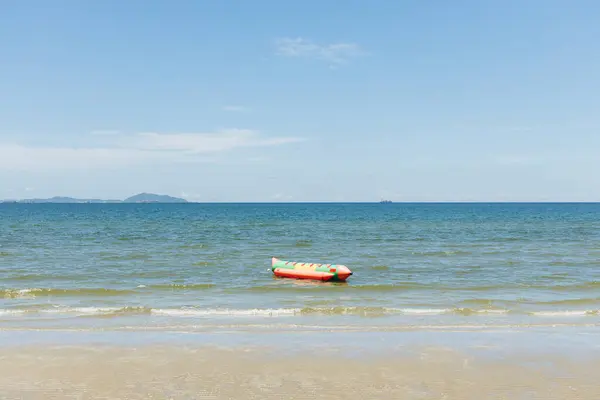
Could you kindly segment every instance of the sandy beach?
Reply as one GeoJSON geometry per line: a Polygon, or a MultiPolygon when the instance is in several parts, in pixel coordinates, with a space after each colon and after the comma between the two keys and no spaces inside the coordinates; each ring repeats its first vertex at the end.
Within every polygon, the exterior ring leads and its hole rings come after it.
{"type": "Polygon", "coordinates": [[[222,349],[207,347],[149,345],[138,347],[84,346],[31,346],[3,349],[0,354],[0,397],[8,399],[295,399],[556,399],[600,399],[600,388],[597,383],[600,361],[576,361],[563,357],[541,356],[534,359],[516,356],[510,359],[486,360],[442,348],[423,349],[417,357],[395,354],[353,357],[340,352],[294,354],[263,351],[259,349],[222,349]]]}

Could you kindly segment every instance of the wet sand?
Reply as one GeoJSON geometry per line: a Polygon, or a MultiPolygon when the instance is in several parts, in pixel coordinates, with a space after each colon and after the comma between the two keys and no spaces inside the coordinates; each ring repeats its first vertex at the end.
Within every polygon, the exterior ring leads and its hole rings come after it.
{"type": "Polygon", "coordinates": [[[100,345],[68,346],[29,345],[0,348],[0,398],[13,399],[303,399],[457,399],[465,400],[498,399],[528,400],[533,399],[600,399],[600,359],[576,359],[562,355],[516,355],[494,359],[459,352],[446,348],[424,348],[412,354],[403,353],[348,355],[341,349],[324,352],[291,352],[265,351],[259,348],[218,348],[207,346],[144,345],[140,347],[121,347],[100,345]]]}

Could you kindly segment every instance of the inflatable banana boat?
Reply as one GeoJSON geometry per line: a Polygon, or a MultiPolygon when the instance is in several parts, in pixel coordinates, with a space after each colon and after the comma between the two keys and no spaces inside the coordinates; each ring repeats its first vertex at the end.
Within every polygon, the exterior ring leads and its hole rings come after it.
{"type": "Polygon", "coordinates": [[[324,281],[341,282],[346,281],[353,273],[349,268],[343,265],[321,264],[294,262],[281,260],[274,257],[272,259],[272,270],[275,276],[285,278],[304,279],[308,279],[324,281]]]}

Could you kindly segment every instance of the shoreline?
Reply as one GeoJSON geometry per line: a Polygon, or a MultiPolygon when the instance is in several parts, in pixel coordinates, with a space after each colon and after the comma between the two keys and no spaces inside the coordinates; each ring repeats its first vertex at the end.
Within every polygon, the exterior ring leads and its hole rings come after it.
{"type": "Polygon", "coordinates": [[[549,356],[565,356],[575,360],[594,359],[600,360],[600,345],[595,339],[600,335],[600,326],[533,327],[522,329],[515,328],[432,330],[342,330],[330,329],[308,330],[290,325],[289,329],[273,329],[266,331],[249,330],[242,327],[234,327],[214,331],[166,330],[141,329],[137,327],[125,330],[113,329],[84,330],[80,329],[36,329],[18,328],[0,329],[0,352],[9,352],[17,348],[69,346],[96,346],[120,348],[160,346],[205,348],[210,347],[241,349],[259,348],[282,354],[293,354],[329,350],[341,351],[350,355],[371,357],[395,352],[399,354],[412,354],[417,349],[429,347],[444,348],[461,353],[489,359],[527,355],[532,357],[549,356]]]}

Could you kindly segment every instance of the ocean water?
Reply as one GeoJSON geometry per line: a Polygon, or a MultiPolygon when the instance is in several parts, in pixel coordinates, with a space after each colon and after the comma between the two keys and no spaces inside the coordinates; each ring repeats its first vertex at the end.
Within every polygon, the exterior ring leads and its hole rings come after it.
{"type": "Polygon", "coordinates": [[[325,331],[501,329],[511,327],[593,327],[600,323],[600,204],[0,204],[0,330],[57,330],[118,331],[137,330],[191,332],[249,330],[271,332],[303,330],[325,331]],[[285,260],[345,264],[355,273],[346,283],[326,283],[274,278],[269,268],[272,255],[285,260]]]}

